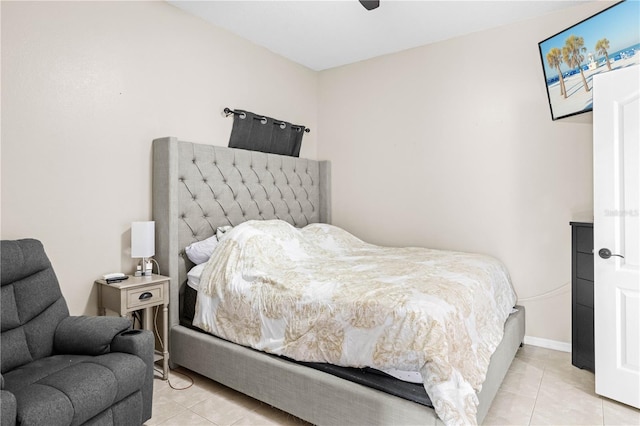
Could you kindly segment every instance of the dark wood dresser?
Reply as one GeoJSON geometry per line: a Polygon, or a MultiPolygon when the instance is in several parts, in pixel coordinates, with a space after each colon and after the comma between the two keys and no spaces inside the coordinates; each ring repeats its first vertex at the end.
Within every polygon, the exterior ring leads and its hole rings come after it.
{"type": "Polygon", "coordinates": [[[593,242],[593,223],[587,222],[570,222],[572,229],[572,364],[579,368],[594,371],[594,265],[593,242]]]}

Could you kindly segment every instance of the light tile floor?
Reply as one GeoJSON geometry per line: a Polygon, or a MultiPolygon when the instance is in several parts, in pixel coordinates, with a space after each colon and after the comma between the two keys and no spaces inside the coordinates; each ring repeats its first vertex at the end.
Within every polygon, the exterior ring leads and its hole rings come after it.
{"type": "MultiPolygon", "coordinates": [[[[571,354],[526,345],[519,350],[483,424],[488,425],[640,425],[640,411],[596,395],[594,391],[594,374],[571,366],[571,354]]],[[[145,425],[266,425],[307,425],[304,421],[232,390],[187,370],[171,371],[170,381],[174,388],[188,387],[190,381],[177,372],[187,373],[195,383],[185,390],[173,390],[167,382],[156,378],[154,384],[153,417],[145,425]]]]}

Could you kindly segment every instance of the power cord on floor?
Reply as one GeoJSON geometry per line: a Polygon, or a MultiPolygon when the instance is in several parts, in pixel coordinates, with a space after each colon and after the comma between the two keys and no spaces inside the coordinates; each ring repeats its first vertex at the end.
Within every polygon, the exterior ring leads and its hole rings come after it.
{"type": "MultiPolygon", "coordinates": [[[[186,374],[187,373],[182,373],[172,369],[169,369],[169,374],[173,373],[176,374],[186,377],[190,382],[187,386],[182,387],[178,387],[175,385],[171,383],[170,375],[167,379],[167,382],[170,387],[175,390],[185,390],[193,386],[194,382],[193,378],[186,374]]],[[[162,375],[163,373],[162,371],[154,367],[154,371],[162,375]]]]}

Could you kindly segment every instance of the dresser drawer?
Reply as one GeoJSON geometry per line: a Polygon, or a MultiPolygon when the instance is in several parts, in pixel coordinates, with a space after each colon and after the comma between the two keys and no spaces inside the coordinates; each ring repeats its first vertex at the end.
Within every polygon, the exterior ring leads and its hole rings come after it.
{"type": "Polygon", "coordinates": [[[594,281],[594,260],[592,254],[578,253],[576,255],[576,274],[577,278],[578,278],[590,281],[594,281]]]}
{"type": "Polygon", "coordinates": [[[162,284],[149,285],[149,286],[133,288],[127,291],[126,299],[127,301],[127,308],[130,309],[139,307],[143,307],[147,305],[156,305],[162,303],[165,296],[163,291],[164,287],[162,284]]]}
{"type": "Polygon", "coordinates": [[[577,278],[575,284],[576,293],[575,297],[576,303],[592,308],[594,308],[594,283],[591,281],[584,280],[577,278]]]}
{"type": "Polygon", "coordinates": [[[575,239],[576,246],[575,248],[577,252],[593,254],[593,228],[584,226],[576,226],[575,228],[576,236],[575,234],[576,240],[575,239]]]}

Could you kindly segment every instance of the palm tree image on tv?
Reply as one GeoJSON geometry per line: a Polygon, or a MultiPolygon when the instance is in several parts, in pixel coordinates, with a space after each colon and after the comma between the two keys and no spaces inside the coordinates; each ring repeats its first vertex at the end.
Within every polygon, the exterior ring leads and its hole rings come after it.
{"type": "Polygon", "coordinates": [[[563,97],[567,99],[567,95],[565,87],[564,78],[559,65],[563,63],[562,51],[558,48],[554,46],[548,53],[546,57],[548,63],[550,67],[557,69],[559,78],[560,88],[560,92],[563,97]]]}
{"type": "Polygon", "coordinates": [[[572,35],[567,40],[565,45],[562,49],[564,62],[565,61],[572,69],[577,67],[579,70],[583,81],[583,85],[586,92],[589,92],[589,88],[582,68],[582,63],[586,57],[582,54],[588,50],[584,46],[584,38],[572,35]]]}
{"type": "Polygon", "coordinates": [[[598,40],[595,47],[596,51],[599,55],[604,55],[606,59],[606,63],[609,71],[611,71],[611,66],[608,54],[608,50],[610,47],[609,41],[605,38],[598,40]]]}
{"type": "Polygon", "coordinates": [[[640,0],[622,0],[579,22],[539,42],[538,47],[552,121],[593,110],[593,85],[600,75],[629,67],[636,67],[640,78],[640,34],[639,30],[640,0]]]}

